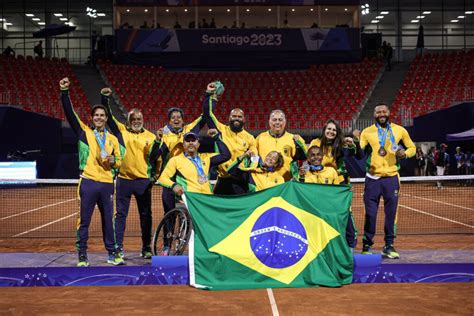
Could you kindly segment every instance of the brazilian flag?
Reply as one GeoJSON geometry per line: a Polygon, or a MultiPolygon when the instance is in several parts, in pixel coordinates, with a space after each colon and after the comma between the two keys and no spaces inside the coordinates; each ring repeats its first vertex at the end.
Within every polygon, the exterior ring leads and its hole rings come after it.
{"type": "Polygon", "coordinates": [[[186,193],[186,203],[194,224],[194,232],[191,238],[189,252],[190,282],[192,286],[214,290],[292,287],[314,287],[319,286],[338,287],[352,282],[353,262],[352,255],[345,241],[345,232],[352,195],[349,186],[337,186],[289,182],[263,191],[245,195],[224,197],[194,193],[186,193]]]}

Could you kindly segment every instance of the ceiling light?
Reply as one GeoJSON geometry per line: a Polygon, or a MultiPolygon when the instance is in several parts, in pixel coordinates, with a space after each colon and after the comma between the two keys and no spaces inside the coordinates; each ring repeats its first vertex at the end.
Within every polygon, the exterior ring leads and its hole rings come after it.
{"type": "Polygon", "coordinates": [[[464,19],[466,17],[461,15],[456,18],[460,19],[464,19]]]}
{"type": "Polygon", "coordinates": [[[104,13],[97,13],[97,16],[103,17],[107,15],[104,13]]]}
{"type": "Polygon", "coordinates": [[[346,8],[344,8],[344,11],[348,11],[348,9],[346,8]]]}
{"type": "Polygon", "coordinates": [[[188,9],[184,9],[184,12],[188,12],[188,9]]]}
{"type": "Polygon", "coordinates": [[[38,18],[32,18],[33,21],[39,21],[42,19],[38,18]]]}
{"type": "Polygon", "coordinates": [[[70,26],[74,26],[72,22],[66,22],[65,24],[70,26]]]}
{"type": "Polygon", "coordinates": [[[421,14],[427,15],[431,14],[431,11],[425,11],[421,14]]]}
{"type": "Polygon", "coordinates": [[[377,16],[374,18],[378,19],[382,19],[385,17],[383,16],[377,16]]]}
{"type": "Polygon", "coordinates": [[[87,7],[86,10],[86,14],[91,18],[97,18],[97,10],[90,7],[87,7]]]}
{"type": "Polygon", "coordinates": [[[474,12],[474,11],[466,11],[465,14],[468,15],[473,14],[474,12]]]}
{"type": "Polygon", "coordinates": [[[1,18],[0,17],[0,21],[5,21],[5,19],[1,18]]]}
{"type": "Polygon", "coordinates": [[[227,12],[230,12],[232,10],[228,9],[227,8],[227,12]]]}
{"type": "Polygon", "coordinates": [[[246,12],[250,12],[250,9],[246,9],[246,12]]]}
{"type": "Polygon", "coordinates": [[[413,20],[411,20],[411,23],[417,23],[420,21],[416,19],[413,20]]]}
{"type": "Polygon", "coordinates": [[[368,2],[367,4],[366,2],[365,7],[368,8],[369,6],[368,2]]]}
{"type": "Polygon", "coordinates": [[[295,9],[294,8],[290,11],[295,12],[295,9]]]}
{"type": "Polygon", "coordinates": [[[45,25],[45,22],[38,22],[38,25],[45,25]]]}
{"type": "Polygon", "coordinates": [[[34,14],[24,14],[28,17],[34,17],[34,14]]]}
{"type": "Polygon", "coordinates": [[[164,10],[167,12],[169,12],[169,9],[164,10]]]}
{"type": "Polygon", "coordinates": [[[126,9],[126,12],[130,12],[130,9],[126,9]]]}
{"type": "Polygon", "coordinates": [[[315,10],[312,8],[310,8],[310,11],[313,12],[315,10]]]}
{"type": "Polygon", "coordinates": [[[60,18],[60,21],[67,21],[69,19],[65,18],[60,18]]]}
{"type": "Polygon", "coordinates": [[[415,17],[418,19],[422,19],[426,17],[422,15],[420,16],[415,17]]]}
{"type": "Polygon", "coordinates": [[[63,16],[62,13],[54,13],[54,16],[58,17],[62,17],[63,16]]]}
{"type": "Polygon", "coordinates": [[[144,12],[148,12],[148,9],[144,9],[144,12]]]}
{"type": "Polygon", "coordinates": [[[389,14],[389,11],[384,11],[380,12],[381,15],[385,15],[389,14]]]}
{"type": "Polygon", "coordinates": [[[12,26],[13,24],[9,22],[8,23],[4,23],[5,26],[12,26]]]}
{"type": "Polygon", "coordinates": [[[381,21],[379,20],[372,20],[371,23],[378,23],[381,21]]]}
{"type": "Polygon", "coordinates": [[[325,8],[325,11],[328,11],[328,8],[325,8]]]}
{"type": "Polygon", "coordinates": [[[454,19],[449,22],[454,23],[456,23],[460,21],[456,19],[455,19],[454,19]]]}
{"type": "Polygon", "coordinates": [[[268,8],[268,11],[271,12],[273,10],[270,8],[268,8]]]}
{"type": "Polygon", "coordinates": [[[210,7],[209,12],[212,12],[212,8],[211,9],[210,7]]]}

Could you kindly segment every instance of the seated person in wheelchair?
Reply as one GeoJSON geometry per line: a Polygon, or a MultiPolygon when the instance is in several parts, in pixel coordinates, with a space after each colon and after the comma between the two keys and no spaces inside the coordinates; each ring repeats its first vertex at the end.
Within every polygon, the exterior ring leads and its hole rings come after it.
{"type": "Polygon", "coordinates": [[[157,182],[164,187],[172,189],[176,195],[180,196],[185,192],[194,192],[208,194],[212,194],[212,188],[209,179],[209,171],[211,167],[216,166],[230,159],[231,155],[227,147],[221,139],[216,129],[208,129],[208,136],[213,138],[218,149],[218,153],[198,153],[200,143],[198,134],[191,132],[186,133],[183,138],[183,142],[184,152],[171,158],[167,164],[157,182]]]}
{"type": "Polygon", "coordinates": [[[283,156],[278,151],[272,151],[267,154],[264,161],[258,156],[251,151],[248,151],[237,158],[230,166],[227,171],[231,175],[242,178],[244,181],[249,183],[249,192],[254,192],[262,190],[281,184],[285,182],[283,176],[278,172],[283,166],[283,156]]]}

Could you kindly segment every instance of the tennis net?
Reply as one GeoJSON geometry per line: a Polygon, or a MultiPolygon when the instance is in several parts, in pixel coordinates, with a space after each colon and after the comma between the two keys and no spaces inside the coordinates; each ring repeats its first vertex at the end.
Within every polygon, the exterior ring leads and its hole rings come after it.
{"type": "MultiPolygon", "coordinates": [[[[13,180],[0,180],[0,238],[74,238],[79,207],[79,202],[77,196],[77,180],[13,180]]],[[[474,234],[474,176],[445,176],[443,177],[413,177],[401,178],[401,187],[398,213],[397,234],[432,234],[461,233],[474,234]],[[441,190],[437,185],[440,180],[441,190]]],[[[363,233],[364,210],[363,198],[364,178],[351,179],[353,186],[353,197],[352,208],[359,234],[363,233]]],[[[126,236],[140,236],[140,228],[138,211],[133,198],[127,221],[126,236]]],[[[164,214],[161,198],[161,187],[155,186],[152,192],[153,225],[155,229],[164,214]]],[[[100,212],[97,208],[94,213],[90,228],[90,237],[96,237],[101,236],[100,212]]],[[[379,206],[377,232],[383,232],[383,198],[379,206]]]]}

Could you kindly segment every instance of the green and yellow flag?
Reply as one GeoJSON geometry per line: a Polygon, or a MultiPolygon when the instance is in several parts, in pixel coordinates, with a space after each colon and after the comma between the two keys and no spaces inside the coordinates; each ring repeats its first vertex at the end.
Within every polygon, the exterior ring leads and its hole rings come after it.
{"type": "Polygon", "coordinates": [[[329,286],[334,287],[352,283],[353,262],[351,253],[345,241],[345,232],[352,195],[349,186],[336,186],[288,182],[270,189],[247,195],[223,197],[193,193],[186,193],[186,203],[193,220],[194,232],[191,238],[189,254],[190,282],[193,286],[215,290],[232,289],[329,286]]]}

